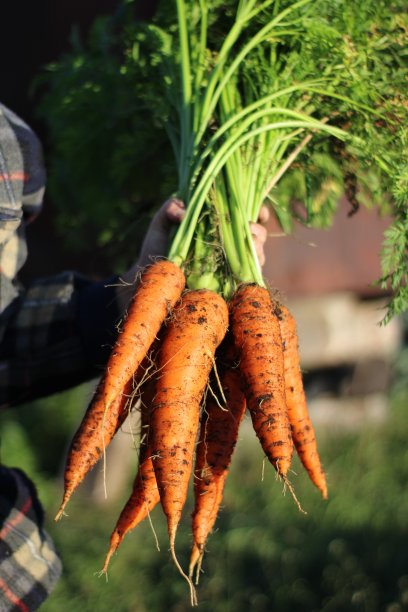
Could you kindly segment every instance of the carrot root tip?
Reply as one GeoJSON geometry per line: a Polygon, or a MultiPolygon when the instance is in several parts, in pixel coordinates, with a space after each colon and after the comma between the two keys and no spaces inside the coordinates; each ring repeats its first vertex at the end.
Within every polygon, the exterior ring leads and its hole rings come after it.
{"type": "Polygon", "coordinates": [[[108,567],[112,556],[113,554],[116,550],[116,548],[110,548],[108,552],[105,559],[104,565],[100,573],[103,574],[107,574],[108,567]]]}
{"type": "Polygon", "coordinates": [[[203,550],[200,555],[200,556],[196,565],[196,570],[195,585],[198,586],[199,582],[200,575],[201,573],[202,563],[204,555],[204,550],[203,550]]]}
{"type": "Polygon", "coordinates": [[[62,517],[63,516],[68,516],[65,511],[65,504],[63,504],[58,511],[54,519],[55,522],[58,522],[62,517]]]}
{"type": "Polygon", "coordinates": [[[303,508],[298,498],[297,497],[293,486],[287,477],[282,475],[282,479],[284,483],[284,486],[287,487],[294,501],[300,512],[306,515],[307,515],[307,513],[303,508]]]}
{"type": "Polygon", "coordinates": [[[191,555],[189,567],[189,576],[190,580],[194,581],[196,587],[199,583],[199,579],[201,571],[202,561],[204,553],[203,547],[196,544],[195,543],[191,555]],[[195,575],[195,581],[194,578],[194,573],[195,575]]]}
{"type": "Polygon", "coordinates": [[[104,566],[104,568],[103,569],[95,573],[95,576],[96,574],[98,578],[102,578],[100,577],[105,576],[105,580],[107,584],[108,582],[108,573],[104,566]]]}
{"type": "Polygon", "coordinates": [[[194,607],[198,605],[198,601],[196,591],[191,577],[186,574],[182,568],[177,558],[175,550],[175,539],[176,535],[177,525],[173,527],[169,528],[170,550],[173,561],[182,577],[187,581],[190,590],[190,594],[191,606],[194,607]]]}

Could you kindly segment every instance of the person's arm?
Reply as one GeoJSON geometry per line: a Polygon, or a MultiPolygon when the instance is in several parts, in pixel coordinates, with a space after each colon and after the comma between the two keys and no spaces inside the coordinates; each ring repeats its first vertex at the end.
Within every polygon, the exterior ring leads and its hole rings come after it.
{"type": "Polygon", "coordinates": [[[115,327],[119,314],[114,285],[119,281],[115,278],[111,279],[112,287],[108,281],[93,282],[74,272],[64,272],[58,275],[37,280],[21,291],[19,296],[2,316],[7,319],[0,351],[0,406],[15,405],[71,387],[97,376],[100,372],[115,338],[115,327]]]}

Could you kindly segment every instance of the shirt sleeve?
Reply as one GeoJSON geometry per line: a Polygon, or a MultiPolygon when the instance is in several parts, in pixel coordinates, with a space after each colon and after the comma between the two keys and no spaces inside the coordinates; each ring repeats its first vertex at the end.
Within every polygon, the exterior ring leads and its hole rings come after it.
{"type": "Polygon", "coordinates": [[[93,282],[77,273],[68,271],[52,277],[35,281],[19,295],[1,316],[4,331],[0,351],[0,408],[27,402],[74,386],[101,374],[117,334],[116,327],[119,317],[119,313],[114,285],[118,282],[116,277],[100,282],[93,282]]]}

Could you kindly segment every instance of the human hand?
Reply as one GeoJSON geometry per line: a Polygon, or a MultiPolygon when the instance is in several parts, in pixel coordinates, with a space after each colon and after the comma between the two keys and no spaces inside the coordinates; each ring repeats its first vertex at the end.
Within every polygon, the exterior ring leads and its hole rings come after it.
{"type": "Polygon", "coordinates": [[[265,226],[268,221],[270,216],[269,210],[265,205],[261,207],[257,223],[251,222],[250,225],[255,248],[258,258],[260,264],[262,267],[265,263],[265,255],[264,248],[268,235],[267,230],[265,226]]]}
{"type": "MultiPolygon", "coordinates": [[[[131,296],[131,287],[135,281],[137,275],[140,270],[151,262],[152,258],[163,256],[167,253],[169,236],[171,227],[181,222],[185,214],[185,207],[183,202],[176,198],[169,198],[159,209],[154,216],[150,224],[141,249],[139,257],[136,263],[122,276],[123,284],[119,286],[117,293],[121,311],[126,307],[131,296]]],[[[264,205],[261,209],[257,223],[251,221],[250,226],[256,252],[261,266],[265,264],[265,256],[264,247],[267,237],[267,231],[265,225],[269,218],[269,209],[264,205]]]]}
{"type": "Polygon", "coordinates": [[[168,244],[171,227],[181,222],[185,214],[185,209],[184,204],[181,200],[172,197],[165,201],[156,213],[151,221],[144,239],[138,259],[132,267],[121,276],[122,282],[117,289],[117,296],[120,310],[124,311],[133,293],[133,285],[140,270],[150,263],[154,257],[160,257],[166,255],[168,248],[168,244]]]}
{"type": "MultiPolygon", "coordinates": [[[[143,243],[137,264],[137,268],[142,268],[148,264],[153,256],[164,256],[167,251],[169,235],[171,227],[176,223],[180,223],[184,217],[185,213],[184,203],[180,200],[176,198],[170,198],[162,205],[153,218],[143,243]]],[[[268,221],[270,216],[267,206],[262,206],[257,223],[253,222],[250,223],[251,231],[254,242],[256,252],[261,266],[265,265],[265,255],[264,248],[267,237],[267,230],[265,225],[268,221]]]]}
{"type": "Polygon", "coordinates": [[[181,222],[185,214],[185,207],[183,201],[173,197],[167,200],[158,210],[151,221],[142,245],[137,264],[137,268],[142,268],[151,262],[152,257],[165,256],[168,250],[168,244],[171,227],[181,222]]]}

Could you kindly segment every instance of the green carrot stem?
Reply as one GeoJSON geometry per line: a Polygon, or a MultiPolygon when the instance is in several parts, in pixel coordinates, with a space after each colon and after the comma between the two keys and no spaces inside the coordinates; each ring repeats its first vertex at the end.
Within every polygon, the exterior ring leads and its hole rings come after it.
{"type": "MultiPolygon", "coordinates": [[[[236,21],[225,40],[219,54],[217,65],[213,71],[205,94],[201,122],[195,141],[196,143],[200,142],[216,106],[223,89],[239,66],[251,50],[268,38],[272,29],[278,25],[285,17],[311,0],[300,0],[281,12],[262,28],[246,43],[233,60],[223,74],[221,80],[218,79],[225,64],[225,58],[228,54],[235,41],[235,36],[237,37],[241,28],[244,24],[239,21],[236,21]]],[[[248,21],[254,17],[255,13],[247,14],[244,20],[248,21]]],[[[262,4],[264,8],[272,2],[268,1],[262,4]]],[[[258,13],[261,7],[255,11],[258,13]]]]}
{"type": "Polygon", "coordinates": [[[180,265],[186,260],[191,244],[193,237],[195,228],[203,205],[207,197],[214,179],[224,166],[229,157],[241,146],[258,135],[265,131],[299,127],[316,129],[317,124],[319,129],[339,138],[343,139],[348,135],[344,131],[329,125],[322,125],[317,121],[303,121],[294,120],[290,121],[278,121],[274,123],[270,123],[250,130],[244,134],[234,138],[228,139],[217,151],[208,165],[194,191],[194,193],[188,204],[186,214],[172,243],[169,254],[169,258],[180,265]]]}
{"type": "Polygon", "coordinates": [[[179,32],[180,54],[180,73],[182,87],[181,92],[180,119],[180,136],[179,191],[180,197],[185,198],[188,181],[188,168],[191,155],[191,131],[192,93],[190,55],[186,13],[184,0],[176,0],[179,32]]]}
{"type": "MultiPolygon", "coordinates": [[[[194,167],[191,173],[192,178],[198,175],[202,168],[205,161],[214,151],[217,148],[219,140],[227,133],[234,134],[243,133],[247,127],[263,117],[274,114],[292,117],[304,120],[309,120],[316,123],[317,127],[320,123],[319,120],[301,112],[283,107],[274,107],[260,108],[273,100],[277,95],[271,95],[264,98],[237,113],[225,121],[210,139],[207,145],[197,159],[194,167]]],[[[194,181],[191,188],[194,189],[194,181]]]]}

